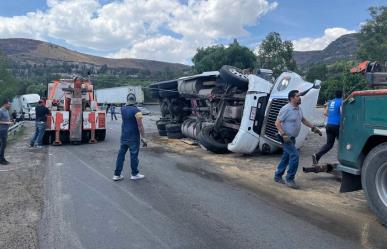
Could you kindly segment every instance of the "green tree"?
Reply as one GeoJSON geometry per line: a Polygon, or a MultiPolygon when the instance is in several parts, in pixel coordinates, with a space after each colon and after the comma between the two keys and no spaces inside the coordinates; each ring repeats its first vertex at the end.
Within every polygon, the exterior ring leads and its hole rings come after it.
{"type": "Polygon", "coordinates": [[[4,56],[0,53],[0,90],[1,88],[0,95],[0,102],[2,102],[7,99],[11,99],[17,94],[18,90],[18,83],[12,75],[8,69],[8,63],[6,57],[4,56]]]}
{"type": "Polygon", "coordinates": [[[362,26],[359,37],[359,46],[358,55],[359,59],[364,60],[374,60],[378,61],[382,63],[387,61],[387,6],[382,6],[380,7],[373,7],[369,8],[371,19],[369,20],[362,26]]]}
{"type": "Polygon", "coordinates": [[[283,71],[287,69],[289,70],[296,71],[297,69],[295,60],[293,58],[293,45],[291,41],[282,41],[280,34],[275,32],[270,32],[267,36],[262,42],[259,47],[258,56],[258,66],[261,68],[265,68],[272,69],[275,77],[279,76],[283,71]]]}
{"type": "Polygon", "coordinates": [[[327,66],[324,64],[317,64],[310,67],[310,68],[307,73],[305,79],[310,82],[312,82],[317,79],[324,81],[327,79],[327,66]]]}
{"type": "Polygon", "coordinates": [[[242,69],[249,68],[254,68],[256,65],[256,58],[253,52],[249,48],[242,46],[235,39],[233,43],[226,47],[222,45],[218,45],[212,46],[205,48],[199,48],[196,53],[192,60],[194,64],[194,70],[198,73],[202,72],[207,71],[219,70],[223,65],[229,65],[237,67],[242,69]]]}

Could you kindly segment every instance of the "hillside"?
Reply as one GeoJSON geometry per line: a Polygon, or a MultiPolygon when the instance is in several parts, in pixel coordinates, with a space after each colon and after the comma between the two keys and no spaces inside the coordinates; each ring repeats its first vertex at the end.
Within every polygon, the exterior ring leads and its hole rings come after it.
{"type": "Polygon", "coordinates": [[[330,64],[336,62],[340,60],[348,60],[355,59],[358,46],[358,34],[355,33],[351,34],[343,35],[328,45],[325,49],[317,51],[294,51],[294,58],[296,61],[298,68],[302,70],[307,70],[311,65],[321,63],[326,64],[330,64]]]}
{"type": "Polygon", "coordinates": [[[0,39],[0,50],[4,54],[16,64],[40,65],[51,66],[61,65],[65,63],[69,65],[85,65],[89,67],[92,66],[98,69],[105,65],[107,68],[114,69],[134,69],[153,72],[172,71],[172,72],[189,70],[189,66],[181,64],[139,59],[113,59],[89,55],[81,53],[53,44],[36,40],[15,38],[13,39],[0,39]]]}

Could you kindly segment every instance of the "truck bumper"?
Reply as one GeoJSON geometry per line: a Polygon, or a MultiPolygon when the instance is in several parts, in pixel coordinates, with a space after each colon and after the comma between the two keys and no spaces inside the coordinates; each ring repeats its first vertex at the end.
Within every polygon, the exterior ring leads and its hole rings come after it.
{"type": "Polygon", "coordinates": [[[348,173],[354,175],[360,175],[361,173],[362,172],[358,169],[355,169],[351,167],[343,166],[345,165],[338,164],[337,166],[337,170],[340,171],[348,173]]]}

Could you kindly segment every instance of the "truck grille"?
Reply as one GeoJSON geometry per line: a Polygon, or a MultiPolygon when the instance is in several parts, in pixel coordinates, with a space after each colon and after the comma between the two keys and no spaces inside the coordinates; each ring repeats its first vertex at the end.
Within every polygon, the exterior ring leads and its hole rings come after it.
{"type": "Polygon", "coordinates": [[[288,103],[288,99],[273,99],[270,105],[270,108],[267,115],[265,129],[265,136],[269,138],[277,141],[280,142],[277,135],[278,131],[275,125],[275,122],[277,118],[279,112],[282,107],[288,103]]]}

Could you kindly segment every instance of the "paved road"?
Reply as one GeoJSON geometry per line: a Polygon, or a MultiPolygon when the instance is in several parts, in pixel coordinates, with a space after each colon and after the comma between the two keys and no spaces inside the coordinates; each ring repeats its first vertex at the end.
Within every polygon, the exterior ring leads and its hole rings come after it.
{"type": "Polygon", "coordinates": [[[269,202],[256,194],[220,177],[207,162],[201,159],[185,157],[156,148],[148,148],[141,151],[141,172],[146,175],[146,179],[135,182],[128,180],[130,174],[127,164],[124,172],[125,180],[118,182],[111,181],[118,145],[120,122],[109,122],[109,129],[106,142],[92,145],[49,147],[48,169],[45,180],[45,210],[39,228],[40,248],[88,248],[92,249],[149,248],[359,248],[356,243],[336,236],[288,213],[281,208],[281,203],[277,201],[269,202]]]}

